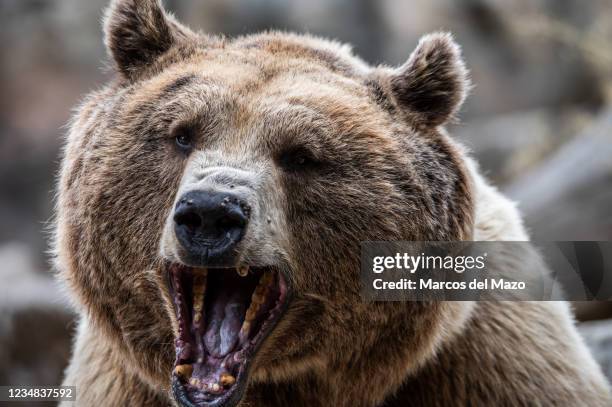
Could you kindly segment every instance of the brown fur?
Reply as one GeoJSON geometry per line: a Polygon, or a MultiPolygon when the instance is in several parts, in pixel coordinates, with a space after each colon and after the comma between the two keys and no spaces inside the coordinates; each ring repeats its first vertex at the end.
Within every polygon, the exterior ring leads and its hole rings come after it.
{"type": "MultiPolygon", "coordinates": [[[[289,264],[295,297],[287,313],[256,357],[243,405],[375,406],[424,405],[551,405],[604,405],[610,400],[606,382],[575,333],[565,307],[543,303],[366,303],[359,296],[359,242],[365,240],[469,240],[482,231],[479,204],[496,209],[504,199],[493,193],[486,197],[462,150],[439,128],[456,114],[469,87],[458,49],[446,33],[425,37],[407,63],[399,69],[371,68],[339,44],[308,36],[271,32],[231,40],[193,33],[165,15],[154,0],[114,0],[105,23],[106,43],[117,69],[117,79],[86,99],[75,116],[65,149],[59,186],[56,241],[57,265],[81,312],[81,323],[65,384],[78,385],[78,405],[170,405],[169,387],[176,323],[164,279],[161,252],[171,251],[172,241],[163,230],[182,181],[210,163],[220,163],[251,171],[259,189],[253,218],[271,220],[254,224],[244,241],[244,258],[274,258],[289,264]],[[189,156],[177,152],[172,137],[180,130],[195,134],[196,151],[189,156]],[[306,149],[317,164],[295,171],[291,151],[306,149]]],[[[512,212],[490,209],[499,219],[514,219],[512,212]]],[[[502,229],[492,239],[512,238],[502,229]]],[[[518,217],[511,225],[520,229],[518,217]]]]}

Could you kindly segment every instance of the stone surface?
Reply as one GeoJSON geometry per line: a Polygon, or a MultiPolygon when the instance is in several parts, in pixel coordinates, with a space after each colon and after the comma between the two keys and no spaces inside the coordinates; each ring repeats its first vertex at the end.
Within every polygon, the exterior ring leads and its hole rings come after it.
{"type": "Polygon", "coordinates": [[[73,325],[73,316],[64,300],[56,283],[51,277],[40,272],[32,262],[33,255],[25,246],[13,243],[0,247],[0,319],[0,385],[59,385],[62,373],[67,363],[70,349],[70,337],[73,325]]]}
{"type": "Polygon", "coordinates": [[[608,319],[605,320],[585,322],[578,325],[579,331],[584,338],[587,345],[591,350],[593,355],[600,365],[604,373],[612,383],[612,320],[608,319]]]}
{"type": "Polygon", "coordinates": [[[519,202],[519,207],[525,216],[526,223],[532,230],[532,237],[536,239],[553,240],[607,240],[612,234],[612,109],[601,114],[595,123],[563,146],[550,157],[546,159],[535,168],[514,181],[504,190],[509,196],[519,202]]]}

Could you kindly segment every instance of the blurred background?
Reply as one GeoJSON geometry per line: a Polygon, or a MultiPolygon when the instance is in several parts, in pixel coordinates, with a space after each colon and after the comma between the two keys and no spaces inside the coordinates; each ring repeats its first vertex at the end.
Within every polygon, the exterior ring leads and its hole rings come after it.
{"type": "MultiPolygon", "coordinates": [[[[191,27],[214,33],[241,34],[271,28],[314,33],[353,44],[357,54],[372,64],[403,64],[423,33],[442,29],[452,31],[463,48],[475,87],[461,114],[462,122],[449,129],[470,148],[488,177],[519,204],[534,240],[611,240],[612,234],[612,0],[428,0],[406,1],[382,0],[200,0],[165,0],[165,6],[191,27]]],[[[107,0],[0,0],[0,385],[57,385],[67,362],[74,317],[52,277],[48,261],[48,222],[52,216],[54,183],[62,140],[72,109],[86,92],[99,87],[108,79],[100,22],[107,0]]],[[[580,329],[608,375],[612,375],[612,303],[575,304],[578,318],[580,329]]]]}

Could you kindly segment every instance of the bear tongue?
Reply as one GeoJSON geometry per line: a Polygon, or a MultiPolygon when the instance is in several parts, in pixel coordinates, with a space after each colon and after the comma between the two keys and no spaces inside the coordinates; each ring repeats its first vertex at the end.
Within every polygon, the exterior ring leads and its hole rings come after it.
{"type": "Polygon", "coordinates": [[[238,290],[231,292],[223,291],[219,295],[206,310],[209,317],[204,336],[204,343],[208,353],[215,357],[219,358],[223,357],[233,350],[236,345],[238,339],[241,326],[245,315],[248,298],[238,290]]]}

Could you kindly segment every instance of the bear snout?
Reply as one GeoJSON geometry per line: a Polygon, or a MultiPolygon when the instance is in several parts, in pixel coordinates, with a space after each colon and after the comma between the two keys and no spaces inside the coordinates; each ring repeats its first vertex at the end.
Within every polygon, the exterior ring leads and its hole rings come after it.
{"type": "Polygon", "coordinates": [[[186,260],[194,266],[230,266],[234,264],[237,253],[236,246],[242,240],[250,218],[250,206],[244,197],[224,190],[207,189],[205,190],[192,190],[183,194],[178,200],[173,212],[174,232],[186,260]]]}

